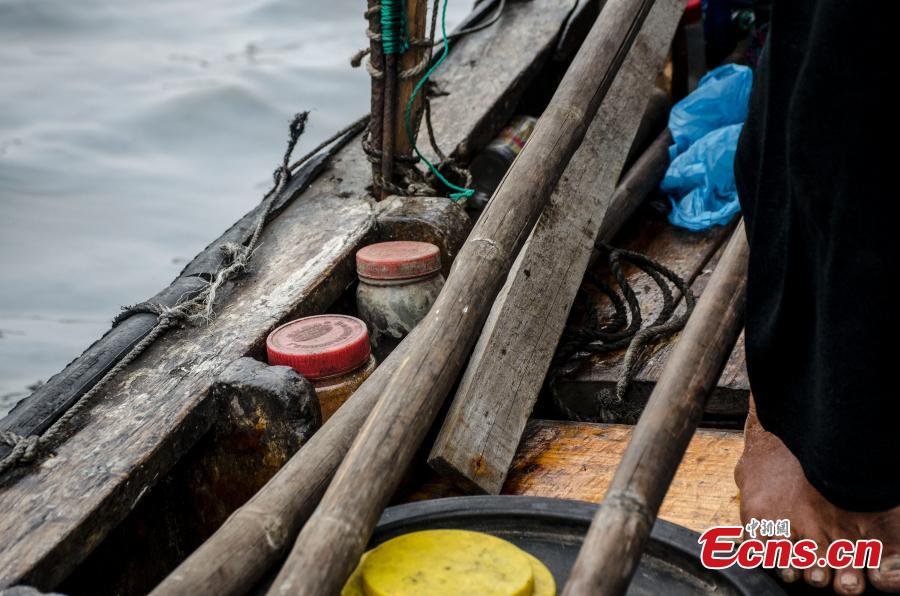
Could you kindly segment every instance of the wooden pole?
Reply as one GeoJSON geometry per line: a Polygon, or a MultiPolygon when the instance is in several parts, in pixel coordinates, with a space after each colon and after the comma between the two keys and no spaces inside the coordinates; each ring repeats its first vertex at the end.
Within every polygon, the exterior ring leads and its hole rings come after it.
{"type": "Polygon", "coordinates": [[[653,4],[653,0],[609,0],[602,11],[537,126],[532,137],[507,174],[492,200],[492,207],[484,213],[457,257],[445,286],[426,318],[420,323],[405,355],[317,508],[298,537],[286,563],[269,592],[275,594],[337,594],[363,552],[378,519],[458,375],[515,256],[584,135],[653,4]]]}
{"type": "MultiPolygon", "coordinates": [[[[411,71],[431,56],[431,48],[423,44],[427,37],[427,22],[428,4],[427,0],[407,0],[407,24],[410,41],[409,50],[400,56],[399,67],[401,72],[411,71]]],[[[407,135],[405,113],[409,99],[416,84],[424,74],[423,71],[407,76],[401,76],[398,81],[397,98],[397,124],[394,131],[394,151],[397,156],[411,157],[413,151],[407,135]]],[[[412,107],[410,121],[413,128],[413,138],[415,139],[424,105],[425,91],[424,88],[416,98],[412,107]]],[[[439,5],[441,0],[432,0],[439,5]]]]}
{"type": "MultiPolygon", "coordinates": [[[[380,72],[382,76],[371,76],[371,85],[370,119],[368,129],[368,140],[370,149],[380,152],[382,148],[384,103],[384,59],[381,42],[379,37],[381,33],[380,6],[380,0],[368,0],[368,9],[366,14],[369,22],[370,44],[370,50],[369,59],[373,72],[380,72]]],[[[372,163],[373,195],[377,198],[381,198],[383,192],[379,181],[382,174],[381,158],[377,158],[372,163]]]]}
{"type": "MultiPolygon", "coordinates": [[[[416,72],[415,67],[430,56],[430,48],[424,44],[426,30],[427,0],[406,0],[405,12],[407,21],[407,29],[410,45],[407,51],[398,55],[385,55],[384,106],[382,144],[382,177],[387,182],[393,182],[396,161],[400,158],[411,157],[412,149],[406,130],[406,107],[415,85],[423,72],[416,72]]],[[[420,93],[415,100],[411,112],[411,122],[415,134],[424,103],[424,93],[420,93]]],[[[387,190],[382,190],[381,199],[385,198],[392,193],[387,190]]]]}
{"type": "Polygon", "coordinates": [[[382,164],[381,176],[383,185],[381,199],[385,198],[391,194],[390,186],[393,182],[394,174],[394,159],[395,155],[394,138],[396,126],[397,90],[397,55],[387,53],[384,57],[384,100],[383,125],[381,154],[382,164]]]}
{"type": "Polygon", "coordinates": [[[744,225],[740,222],[685,328],[652,393],[582,546],[568,582],[563,592],[563,596],[614,596],[625,593],[642,554],[660,506],[704,410],[706,400],[714,386],[741,330],[743,318],[747,264],[749,252],[744,225]]]}

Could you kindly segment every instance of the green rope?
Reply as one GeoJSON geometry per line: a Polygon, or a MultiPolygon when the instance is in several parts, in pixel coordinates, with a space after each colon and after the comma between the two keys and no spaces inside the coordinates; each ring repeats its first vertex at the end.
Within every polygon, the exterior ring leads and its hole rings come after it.
{"type": "MultiPolygon", "coordinates": [[[[416,84],[407,104],[405,112],[405,121],[407,137],[416,154],[428,167],[431,171],[442,183],[456,192],[450,194],[450,198],[456,201],[474,195],[474,190],[455,185],[445,178],[438,170],[419,150],[415,141],[411,119],[411,114],[414,101],[418,93],[433,73],[441,64],[449,53],[449,40],[446,33],[446,14],[448,0],[444,0],[441,19],[441,30],[444,41],[443,50],[439,58],[424,75],[420,81],[416,84]]],[[[382,12],[382,21],[384,24],[384,12],[382,12]]],[[[437,2],[441,0],[433,0],[437,2]]]]}
{"type": "Polygon", "coordinates": [[[406,52],[409,47],[407,21],[405,11],[405,0],[381,0],[381,30],[383,50],[383,54],[401,54],[406,52]]]}

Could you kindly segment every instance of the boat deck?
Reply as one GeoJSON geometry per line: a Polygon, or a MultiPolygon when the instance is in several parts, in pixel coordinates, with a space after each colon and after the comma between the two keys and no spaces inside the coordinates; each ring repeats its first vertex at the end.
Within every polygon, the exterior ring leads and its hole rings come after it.
{"type": "MultiPolygon", "coordinates": [[[[629,425],[609,424],[532,419],[527,426],[526,431],[501,494],[572,499],[600,503],[631,436],[633,427],[629,425]]],[[[733,471],[743,449],[743,435],[739,431],[701,429],[693,437],[660,511],[659,517],[699,532],[715,525],[740,525],[738,491],[733,478],[733,471]]],[[[433,473],[424,472],[427,477],[422,483],[408,486],[394,502],[424,500],[465,494],[447,480],[433,473]]]]}

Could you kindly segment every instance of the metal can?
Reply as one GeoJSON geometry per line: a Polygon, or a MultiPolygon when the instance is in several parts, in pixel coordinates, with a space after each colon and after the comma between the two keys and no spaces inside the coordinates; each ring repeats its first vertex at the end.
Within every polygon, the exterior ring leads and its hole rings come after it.
{"type": "Polygon", "coordinates": [[[537,122],[536,118],[529,116],[516,116],[510,122],[486,148],[474,158],[470,165],[470,169],[475,187],[489,197],[499,185],[503,177],[533,132],[537,122]]]}

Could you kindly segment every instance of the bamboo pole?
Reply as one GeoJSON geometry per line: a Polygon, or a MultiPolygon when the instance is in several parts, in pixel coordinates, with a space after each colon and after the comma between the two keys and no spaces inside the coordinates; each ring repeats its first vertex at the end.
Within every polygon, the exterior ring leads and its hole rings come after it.
{"type": "Polygon", "coordinates": [[[736,341],[742,326],[749,249],[742,221],[738,226],[671,355],[639,421],[603,501],[591,525],[563,594],[567,596],[613,596],[625,593],[639,561],[663,499],[701,417],[706,402],[736,341]]]}
{"type": "Polygon", "coordinates": [[[317,508],[301,532],[285,564],[269,592],[273,594],[337,594],[360,557],[380,515],[456,379],[514,259],[571,156],[577,148],[653,4],[653,0],[610,0],[604,7],[522,153],[518,157],[494,195],[492,208],[484,213],[457,257],[446,284],[426,318],[420,323],[406,353],[317,508]]]}

